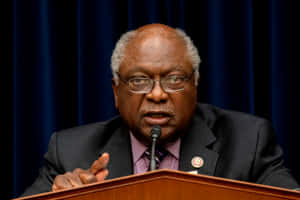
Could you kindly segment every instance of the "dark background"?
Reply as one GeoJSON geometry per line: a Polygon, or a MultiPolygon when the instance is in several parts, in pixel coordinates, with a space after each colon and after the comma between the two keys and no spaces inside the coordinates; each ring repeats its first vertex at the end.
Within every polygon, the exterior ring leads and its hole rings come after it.
{"type": "Polygon", "coordinates": [[[242,111],[264,117],[272,121],[276,132],[278,141],[284,149],[287,166],[291,169],[296,178],[300,181],[299,160],[299,132],[298,117],[300,97],[299,92],[299,51],[300,33],[298,29],[300,16],[298,1],[280,0],[205,0],[200,1],[178,0],[121,0],[13,0],[1,2],[1,45],[2,97],[5,103],[1,105],[4,113],[1,150],[4,169],[1,170],[5,183],[2,192],[5,198],[17,197],[33,182],[43,161],[42,157],[47,149],[49,138],[54,131],[82,124],[109,119],[116,114],[111,87],[110,57],[115,43],[122,33],[146,24],[157,22],[184,29],[191,37],[198,48],[202,61],[200,69],[199,101],[214,104],[220,107],[242,111]]]}

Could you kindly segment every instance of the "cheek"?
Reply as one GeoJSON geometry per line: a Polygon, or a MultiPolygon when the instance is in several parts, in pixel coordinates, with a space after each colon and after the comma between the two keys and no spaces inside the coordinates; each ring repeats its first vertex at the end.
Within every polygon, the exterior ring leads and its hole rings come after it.
{"type": "Polygon", "coordinates": [[[118,103],[119,107],[118,108],[121,116],[125,119],[129,119],[130,121],[134,121],[136,118],[138,114],[139,109],[142,99],[139,95],[133,95],[130,93],[125,92],[121,92],[120,94],[119,92],[119,99],[118,103]]]}
{"type": "Polygon", "coordinates": [[[177,119],[177,120],[184,121],[189,121],[189,120],[193,114],[196,106],[197,100],[197,92],[193,90],[194,91],[190,91],[177,96],[174,99],[174,106],[176,111],[177,119]]]}

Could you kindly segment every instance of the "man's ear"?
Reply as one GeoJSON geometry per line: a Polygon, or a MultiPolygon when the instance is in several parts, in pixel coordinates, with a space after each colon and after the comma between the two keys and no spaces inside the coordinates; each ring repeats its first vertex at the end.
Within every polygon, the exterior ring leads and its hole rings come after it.
{"type": "Polygon", "coordinates": [[[112,82],[112,87],[114,95],[115,105],[116,109],[118,109],[118,85],[117,85],[115,80],[113,77],[112,82]]]}

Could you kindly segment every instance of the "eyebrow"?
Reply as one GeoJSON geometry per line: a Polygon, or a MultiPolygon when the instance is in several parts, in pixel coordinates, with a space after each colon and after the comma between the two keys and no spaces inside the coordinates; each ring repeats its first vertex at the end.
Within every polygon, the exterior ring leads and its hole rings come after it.
{"type": "MultiPolygon", "coordinates": [[[[128,71],[128,74],[132,74],[138,72],[140,72],[148,74],[152,74],[153,73],[149,70],[139,66],[137,66],[133,68],[128,71]]],[[[167,74],[171,72],[177,72],[175,71],[186,72],[182,69],[183,67],[179,65],[176,66],[172,67],[168,70],[164,72],[163,73],[163,74],[167,74]]]]}

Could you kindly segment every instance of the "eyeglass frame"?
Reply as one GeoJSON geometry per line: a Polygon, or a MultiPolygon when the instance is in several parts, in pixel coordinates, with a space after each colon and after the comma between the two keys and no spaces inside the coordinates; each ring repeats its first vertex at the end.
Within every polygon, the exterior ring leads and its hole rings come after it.
{"type": "Polygon", "coordinates": [[[159,84],[163,91],[167,93],[173,93],[177,92],[182,91],[185,89],[185,85],[193,76],[195,72],[195,70],[194,68],[190,75],[184,76],[180,76],[174,75],[166,76],[158,80],[157,80],[150,78],[139,78],[144,80],[146,79],[151,81],[151,87],[148,88],[150,88],[149,91],[135,91],[130,88],[129,80],[139,79],[137,78],[131,78],[127,80],[123,79],[119,73],[117,71],[116,73],[119,78],[122,82],[128,86],[130,92],[138,94],[146,94],[150,93],[153,89],[155,85],[154,84],[155,82],[159,82],[159,84]],[[174,90],[167,89],[167,91],[164,87],[162,83],[162,81],[169,77],[173,77],[171,76],[183,77],[184,82],[183,84],[183,88],[178,89],[174,90]]]}

